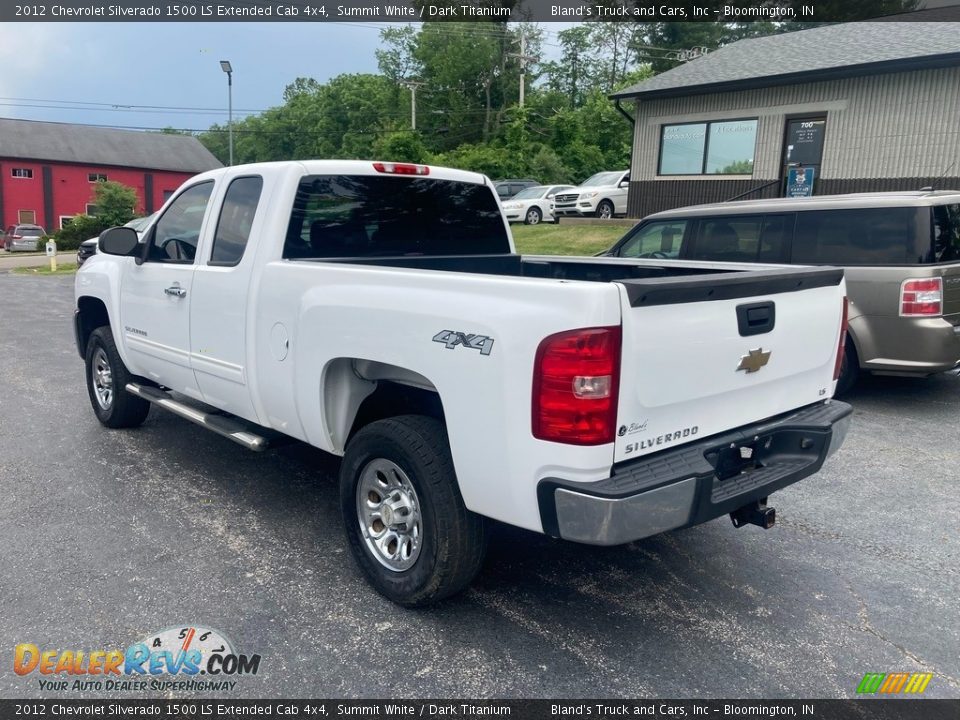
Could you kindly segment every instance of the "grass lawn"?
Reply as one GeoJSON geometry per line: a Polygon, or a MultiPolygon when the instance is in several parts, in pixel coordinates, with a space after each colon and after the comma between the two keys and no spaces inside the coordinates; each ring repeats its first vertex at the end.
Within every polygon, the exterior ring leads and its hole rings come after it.
{"type": "Polygon", "coordinates": [[[21,267],[12,269],[13,273],[28,275],[65,275],[74,274],[78,266],[74,263],[58,263],[56,272],[51,272],[49,265],[38,267],[21,267]]]}
{"type": "Polygon", "coordinates": [[[581,225],[564,224],[552,224],[546,223],[533,226],[518,224],[511,225],[517,251],[522,254],[545,254],[590,256],[609,247],[627,232],[630,228],[621,226],[581,225]]]}

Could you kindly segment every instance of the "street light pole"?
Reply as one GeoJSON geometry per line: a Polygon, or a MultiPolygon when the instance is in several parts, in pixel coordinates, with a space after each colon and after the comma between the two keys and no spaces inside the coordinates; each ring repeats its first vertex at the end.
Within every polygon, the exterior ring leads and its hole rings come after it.
{"type": "Polygon", "coordinates": [[[228,80],[228,132],[229,154],[229,165],[233,166],[233,139],[232,116],[232,66],[229,60],[220,60],[221,69],[227,74],[228,80]]]}

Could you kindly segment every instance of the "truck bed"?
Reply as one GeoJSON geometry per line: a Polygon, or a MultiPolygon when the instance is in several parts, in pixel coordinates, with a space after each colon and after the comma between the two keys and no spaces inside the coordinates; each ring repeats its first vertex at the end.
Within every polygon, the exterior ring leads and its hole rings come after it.
{"type": "Polygon", "coordinates": [[[531,277],[602,282],[611,282],[633,279],[662,278],[775,269],[790,269],[794,266],[737,263],[684,261],[655,259],[643,260],[603,257],[551,256],[508,254],[485,255],[391,256],[376,257],[299,259],[298,262],[334,263],[444,271],[519,277],[531,277]]]}

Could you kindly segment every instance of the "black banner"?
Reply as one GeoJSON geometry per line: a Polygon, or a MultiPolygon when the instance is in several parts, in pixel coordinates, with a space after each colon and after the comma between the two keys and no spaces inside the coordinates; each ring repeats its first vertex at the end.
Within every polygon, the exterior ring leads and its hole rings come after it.
{"type": "Polygon", "coordinates": [[[721,719],[806,717],[828,720],[956,720],[960,715],[960,700],[898,699],[863,700],[504,700],[231,700],[211,699],[159,700],[0,700],[0,718],[47,718],[58,717],[111,718],[144,717],[189,719],[250,717],[311,718],[364,718],[385,719],[408,718],[512,718],[526,720],[555,720],[559,718],[609,720],[675,720],[679,718],[714,718],[721,719]]]}
{"type": "Polygon", "coordinates": [[[960,21],[960,0],[789,0],[709,0],[702,2],[661,2],[655,0],[229,0],[40,0],[36,2],[3,3],[0,7],[0,22],[353,22],[496,21],[572,22],[583,21],[642,22],[769,22],[829,22],[887,18],[899,20],[960,21]]]}

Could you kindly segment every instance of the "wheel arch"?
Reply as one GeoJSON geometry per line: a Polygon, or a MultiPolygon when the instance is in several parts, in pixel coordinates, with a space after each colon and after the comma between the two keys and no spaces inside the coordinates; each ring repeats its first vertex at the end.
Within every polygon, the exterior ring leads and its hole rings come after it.
{"type": "Polygon", "coordinates": [[[356,358],[342,357],[330,361],[323,375],[321,392],[324,422],[332,450],[342,453],[350,439],[361,429],[375,421],[402,415],[417,414],[433,417],[446,424],[442,401],[438,390],[430,380],[414,370],[387,363],[356,358]]]}
{"type": "Polygon", "coordinates": [[[92,296],[80,296],[77,301],[77,310],[76,327],[78,351],[81,357],[85,357],[85,351],[91,335],[96,328],[106,325],[110,326],[110,317],[105,303],[100,298],[92,296]]]}

